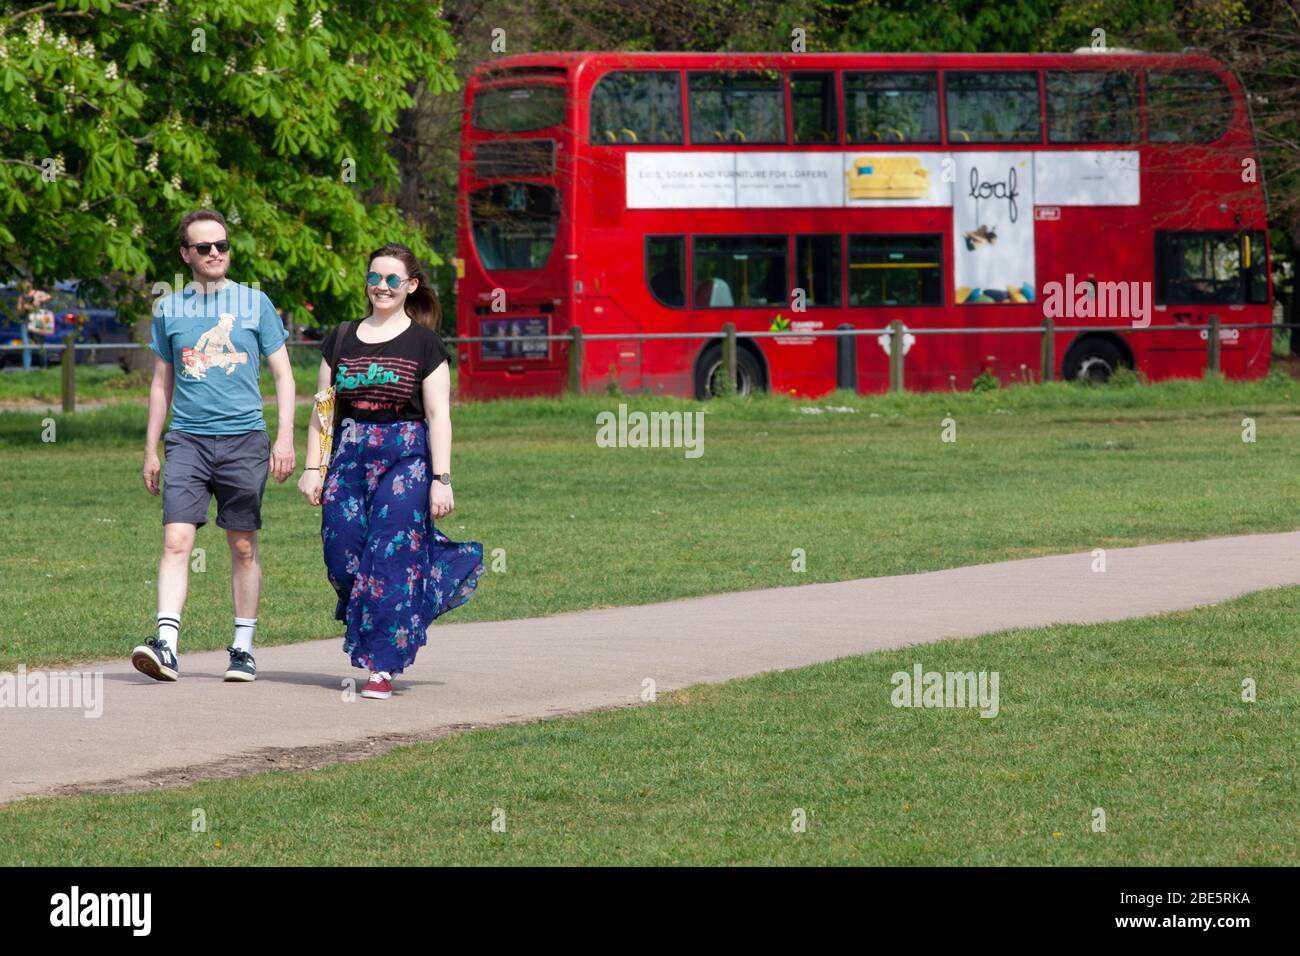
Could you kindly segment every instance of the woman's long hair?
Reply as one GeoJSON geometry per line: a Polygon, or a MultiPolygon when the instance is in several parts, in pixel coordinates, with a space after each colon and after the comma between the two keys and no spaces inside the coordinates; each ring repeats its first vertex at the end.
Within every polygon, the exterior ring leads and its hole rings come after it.
{"type": "MultiPolygon", "coordinates": [[[[399,259],[406,268],[408,277],[418,279],[418,288],[407,296],[404,305],[405,313],[416,323],[437,332],[441,314],[439,299],[435,290],[410,248],[401,243],[389,243],[371,253],[368,260],[368,267],[378,257],[389,257],[399,259]]],[[[373,305],[367,296],[366,302],[367,314],[373,305]]]]}

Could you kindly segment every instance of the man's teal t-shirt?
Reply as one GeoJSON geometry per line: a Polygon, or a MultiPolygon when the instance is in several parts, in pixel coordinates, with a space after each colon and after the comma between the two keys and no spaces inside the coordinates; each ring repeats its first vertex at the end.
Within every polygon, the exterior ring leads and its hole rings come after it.
{"type": "Polygon", "coordinates": [[[260,382],[260,357],[274,353],[288,339],[282,322],[269,298],[262,291],[231,281],[215,293],[202,293],[195,283],[158,301],[153,310],[151,350],[175,367],[171,430],[203,435],[230,435],[265,429],[260,382]]]}

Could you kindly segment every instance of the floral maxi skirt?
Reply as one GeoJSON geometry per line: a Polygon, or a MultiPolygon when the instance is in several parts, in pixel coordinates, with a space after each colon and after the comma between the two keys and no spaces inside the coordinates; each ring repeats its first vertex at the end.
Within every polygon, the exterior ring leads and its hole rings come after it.
{"type": "Polygon", "coordinates": [[[429,510],[431,462],[426,422],[363,423],[346,417],[339,425],[335,449],[322,496],[322,538],[328,578],[338,597],[335,618],[347,625],[344,648],[354,666],[397,674],[413,663],[418,649],[427,642],[426,628],[442,614],[468,601],[484,571],[482,543],[451,541],[435,528],[429,510]]]}

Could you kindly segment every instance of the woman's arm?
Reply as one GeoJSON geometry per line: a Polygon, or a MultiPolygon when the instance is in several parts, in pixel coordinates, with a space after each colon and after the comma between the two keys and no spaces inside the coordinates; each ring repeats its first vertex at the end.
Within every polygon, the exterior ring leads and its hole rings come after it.
{"type": "MultiPolygon", "coordinates": [[[[323,480],[320,470],[321,463],[320,439],[321,427],[319,419],[313,407],[308,419],[306,458],[306,466],[298,485],[299,489],[312,505],[320,505],[321,492],[323,480]]],[[[318,374],[317,392],[328,389],[332,379],[332,371],[327,361],[322,359],[318,374]]],[[[336,395],[335,402],[340,399],[336,395]]],[[[339,438],[335,434],[335,442],[339,438]]]]}
{"type": "MultiPolygon", "coordinates": [[[[449,362],[443,361],[435,370],[423,379],[421,388],[426,419],[429,430],[432,468],[434,475],[451,471],[451,455],[452,429],[450,415],[450,381],[449,362]]],[[[454,509],[454,504],[451,487],[435,479],[431,481],[430,500],[430,513],[433,518],[443,517],[454,509]]]]}

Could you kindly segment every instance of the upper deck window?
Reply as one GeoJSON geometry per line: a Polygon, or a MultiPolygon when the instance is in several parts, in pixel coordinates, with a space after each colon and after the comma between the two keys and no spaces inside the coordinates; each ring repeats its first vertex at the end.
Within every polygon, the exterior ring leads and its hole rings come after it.
{"type": "Polygon", "coordinates": [[[834,74],[829,72],[794,71],[790,75],[790,89],[794,142],[799,143],[838,143],[838,129],[834,74]]]}
{"type": "Polygon", "coordinates": [[[566,101],[565,88],[561,86],[532,84],[526,85],[480,88],[475,95],[472,110],[472,122],[476,129],[497,132],[519,132],[553,127],[563,123],[566,101]]]}
{"type": "Polygon", "coordinates": [[[774,71],[736,71],[732,72],[700,72],[687,74],[690,106],[691,140],[693,144],[744,143],[778,144],[786,142],[786,119],[784,85],[781,73],[774,71]]]}
{"type": "Polygon", "coordinates": [[[469,195],[470,224],[474,245],[484,269],[488,271],[538,269],[545,265],[556,237],[559,218],[559,193],[555,188],[528,183],[502,183],[475,191],[469,195]]]}
{"type": "Polygon", "coordinates": [[[1088,71],[1048,71],[1045,75],[1049,141],[1055,143],[1128,143],[1137,140],[1139,131],[1137,75],[1132,73],[1088,71]]]}
{"type": "Polygon", "coordinates": [[[590,141],[597,144],[616,143],[658,143],[680,144],[684,140],[679,73],[664,71],[617,71],[601,77],[592,92],[590,106],[590,141]]]}
{"type": "Polygon", "coordinates": [[[939,128],[938,83],[936,73],[916,72],[887,73],[883,72],[857,73],[844,73],[844,92],[846,136],[849,142],[860,143],[896,142],[903,143],[939,143],[939,128]]]}
{"type": "Polygon", "coordinates": [[[1232,97],[1223,82],[1213,74],[1198,69],[1162,72],[1150,71],[1147,76],[1147,113],[1148,139],[1152,142],[1184,142],[1207,143],[1216,141],[1226,133],[1232,116],[1232,97]]]}
{"type": "Polygon", "coordinates": [[[1038,74],[1030,72],[994,72],[947,72],[944,76],[949,143],[1039,142],[1041,138],[1038,74]]]}

